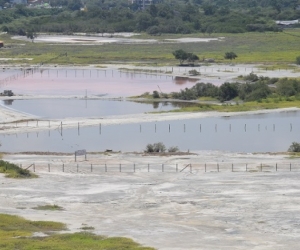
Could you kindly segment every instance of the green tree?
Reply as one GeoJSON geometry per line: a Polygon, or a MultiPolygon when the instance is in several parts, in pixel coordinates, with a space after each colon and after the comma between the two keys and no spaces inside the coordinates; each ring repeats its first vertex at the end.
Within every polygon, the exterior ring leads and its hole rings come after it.
{"type": "Polygon", "coordinates": [[[26,31],[26,37],[32,40],[32,44],[34,41],[34,40],[37,36],[36,32],[32,31],[28,31],[27,33],[26,31]]]}
{"type": "Polygon", "coordinates": [[[232,100],[234,98],[238,96],[238,91],[237,84],[235,83],[231,83],[225,82],[227,83],[222,84],[219,89],[219,99],[221,102],[226,101],[232,100]]]}
{"type": "Polygon", "coordinates": [[[288,152],[300,152],[300,143],[295,142],[294,141],[290,147],[289,146],[288,152]]]}
{"type": "Polygon", "coordinates": [[[173,54],[177,60],[179,60],[180,65],[182,65],[184,61],[188,59],[189,58],[189,54],[185,51],[181,49],[174,51],[173,54]]]}
{"type": "Polygon", "coordinates": [[[226,52],[224,56],[225,59],[228,59],[232,61],[233,60],[237,58],[238,56],[233,52],[226,52]]]}

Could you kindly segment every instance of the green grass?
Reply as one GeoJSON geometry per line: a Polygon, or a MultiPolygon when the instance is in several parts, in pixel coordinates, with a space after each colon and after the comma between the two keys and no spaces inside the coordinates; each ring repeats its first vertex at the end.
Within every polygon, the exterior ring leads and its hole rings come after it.
{"type": "Polygon", "coordinates": [[[0,51],[0,57],[34,58],[32,61],[21,60],[19,61],[9,61],[5,63],[35,63],[46,62],[60,64],[78,64],[83,65],[94,64],[113,63],[117,62],[122,63],[132,63],[138,65],[143,65],[148,64],[153,66],[168,65],[176,65],[178,62],[171,53],[177,49],[183,49],[196,54],[201,58],[214,58],[217,62],[226,63],[230,63],[230,61],[224,59],[224,52],[233,51],[239,56],[233,63],[260,63],[268,65],[273,64],[280,64],[281,68],[285,68],[289,64],[295,62],[296,57],[300,55],[299,49],[300,33],[300,29],[294,29],[286,32],[245,33],[239,34],[212,34],[211,36],[200,34],[176,35],[165,35],[158,37],[154,37],[144,34],[139,38],[163,39],[168,38],[191,37],[226,37],[223,41],[202,42],[190,43],[166,43],[144,44],[108,44],[96,46],[83,46],[79,44],[69,45],[40,43],[36,43],[12,40],[8,35],[0,35],[0,39],[3,40],[5,45],[12,48],[2,48],[0,51]],[[51,60],[64,52],[69,56],[64,56],[51,60]]]}
{"type": "Polygon", "coordinates": [[[4,173],[6,177],[11,178],[23,178],[21,179],[28,178],[35,178],[38,176],[28,171],[30,170],[23,169],[14,164],[10,163],[6,161],[0,160],[0,173],[4,173]]]}
{"type": "Polygon", "coordinates": [[[131,239],[119,237],[111,237],[111,238],[100,236],[85,232],[56,234],[53,232],[58,231],[67,230],[64,224],[56,222],[36,221],[30,221],[20,217],[4,214],[0,214],[0,250],[10,250],[14,249],[23,250],[44,249],[51,250],[82,250],[86,249],[93,250],[102,250],[106,249],[117,250],[122,250],[126,249],[135,250],[153,250],[153,248],[143,247],[131,240],[131,239]],[[50,236],[38,237],[33,237],[33,232],[41,232],[50,236]]]}
{"type": "Polygon", "coordinates": [[[288,98],[269,98],[258,101],[247,102],[243,103],[227,104],[216,104],[198,103],[192,104],[194,103],[189,103],[189,105],[176,110],[168,111],[163,111],[159,113],[170,112],[202,112],[207,111],[230,112],[237,112],[250,111],[270,109],[278,109],[283,108],[296,107],[300,108],[300,100],[294,97],[288,98]]]}
{"type": "Polygon", "coordinates": [[[55,205],[46,205],[34,207],[33,209],[40,210],[46,210],[55,211],[59,211],[64,210],[63,208],[59,206],[54,204],[55,205]]]}

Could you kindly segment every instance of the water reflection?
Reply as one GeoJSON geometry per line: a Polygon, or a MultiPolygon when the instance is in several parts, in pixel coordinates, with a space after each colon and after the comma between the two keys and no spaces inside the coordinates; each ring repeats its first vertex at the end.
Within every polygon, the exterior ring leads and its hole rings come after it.
{"type": "Polygon", "coordinates": [[[180,85],[185,85],[187,83],[195,83],[199,81],[199,79],[192,78],[186,77],[182,77],[176,76],[174,79],[175,84],[180,85]]]}

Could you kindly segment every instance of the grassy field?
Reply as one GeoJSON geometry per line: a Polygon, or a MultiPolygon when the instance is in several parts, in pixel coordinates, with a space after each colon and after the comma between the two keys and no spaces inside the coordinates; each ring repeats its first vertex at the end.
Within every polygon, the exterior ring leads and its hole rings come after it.
{"type": "MultiPolygon", "coordinates": [[[[32,61],[21,60],[13,62],[22,63],[28,62],[35,63],[76,64],[85,65],[92,64],[113,63],[117,62],[122,63],[134,63],[138,64],[149,63],[153,65],[173,65],[178,64],[171,53],[177,49],[183,49],[196,54],[201,58],[213,58],[218,62],[227,62],[224,58],[225,52],[234,51],[238,56],[235,63],[262,63],[267,65],[272,64],[277,64],[285,66],[295,62],[296,57],[300,55],[299,49],[300,37],[300,29],[294,29],[283,32],[275,33],[271,32],[259,33],[225,34],[213,34],[209,36],[205,34],[173,35],[151,36],[144,34],[136,38],[164,40],[166,38],[195,37],[209,38],[224,37],[222,41],[187,43],[169,43],[141,44],[106,44],[97,46],[93,45],[89,46],[76,44],[72,45],[58,44],[36,43],[13,40],[7,35],[0,35],[0,39],[4,41],[6,48],[0,49],[0,57],[5,58],[33,58],[32,61]],[[67,56],[63,56],[53,59],[62,53],[67,53],[67,56]]],[[[11,63],[14,61],[9,61],[6,63],[11,63]]]]}
{"type": "Polygon", "coordinates": [[[205,103],[205,100],[201,99],[199,103],[188,103],[182,108],[170,111],[164,111],[159,113],[170,112],[198,112],[209,111],[230,112],[234,112],[251,111],[269,109],[274,109],[294,107],[300,108],[300,100],[294,97],[288,98],[271,98],[263,99],[258,101],[254,101],[241,103],[237,102],[233,104],[228,104],[224,103],[224,104],[218,103],[220,104],[215,104],[205,103]]]}
{"type": "Polygon", "coordinates": [[[87,232],[55,234],[56,231],[62,231],[67,229],[64,224],[55,222],[39,221],[30,221],[17,216],[8,215],[4,214],[0,214],[0,250],[10,250],[14,249],[23,250],[41,249],[56,250],[81,250],[85,249],[94,250],[102,250],[106,249],[117,250],[122,250],[126,249],[131,250],[153,250],[153,248],[143,247],[129,239],[125,238],[117,237],[108,238],[103,236],[97,236],[87,232]],[[42,233],[49,236],[37,237],[33,237],[33,233],[42,233]]]}

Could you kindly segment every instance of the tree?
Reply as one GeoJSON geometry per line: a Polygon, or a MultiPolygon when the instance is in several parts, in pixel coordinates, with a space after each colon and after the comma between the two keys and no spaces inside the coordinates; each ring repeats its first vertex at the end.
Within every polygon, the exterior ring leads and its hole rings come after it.
{"type": "Polygon", "coordinates": [[[199,60],[199,57],[196,55],[192,53],[187,52],[181,49],[179,50],[177,50],[173,52],[173,54],[175,57],[175,58],[179,60],[181,66],[185,60],[187,60],[192,64],[194,64],[195,61],[199,60]]]}
{"type": "Polygon", "coordinates": [[[294,141],[290,147],[289,146],[288,152],[300,152],[300,143],[295,142],[294,141]]]}
{"type": "Polygon", "coordinates": [[[227,59],[231,60],[231,61],[236,58],[239,57],[233,52],[226,52],[224,58],[227,59]]]}
{"type": "Polygon", "coordinates": [[[221,102],[226,101],[232,100],[234,98],[238,96],[238,91],[237,84],[235,83],[230,83],[226,82],[220,86],[219,91],[219,99],[221,102]]]}
{"type": "Polygon", "coordinates": [[[34,41],[34,40],[37,36],[36,32],[32,31],[28,31],[27,33],[26,31],[26,37],[32,40],[32,44],[34,41]]]}
{"type": "Polygon", "coordinates": [[[296,58],[296,64],[300,65],[300,56],[299,56],[297,57],[296,58]]]}
{"type": "Polygon", "coordinates": [[[175,57],[175,58],[179,60],[180,65],[182,65],[184,61],[188,59],[189,56],[187,52],[181,49],[174,51],[173,54],[175,57]]]}

